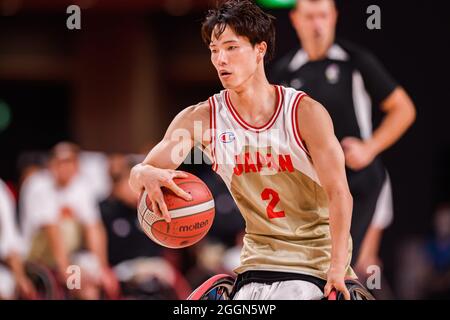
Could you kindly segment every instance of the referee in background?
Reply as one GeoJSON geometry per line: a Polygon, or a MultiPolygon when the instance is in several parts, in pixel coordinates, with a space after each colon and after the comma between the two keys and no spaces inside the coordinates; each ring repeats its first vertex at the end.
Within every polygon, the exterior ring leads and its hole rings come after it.
{"type": "Polygon", "coordinates": [[[408,95],[371,53],[351,43],[335,40],[335,33],[338,14],[334,0],[298,0],[295,7],[290,13],[291,22],[302,44],[280,59],[272,68],[269,75],[272,83],[277,83],[304,91],[325,106],[333,119],[335,133],[343,148],[347,167],[347,177],[354,202],[351,232],[353,240],[353,265],[360,276],[365,279],[368,265],[380,265],[378,251],[383,230],[391,223],[393,216],[392,194],[389,177],[378,156],[397,141],[413,123],[415,119],[415,107],[408,95]],[[379,128],[372,128],[372,107],[380,107],[385,114],[379,128]]]}

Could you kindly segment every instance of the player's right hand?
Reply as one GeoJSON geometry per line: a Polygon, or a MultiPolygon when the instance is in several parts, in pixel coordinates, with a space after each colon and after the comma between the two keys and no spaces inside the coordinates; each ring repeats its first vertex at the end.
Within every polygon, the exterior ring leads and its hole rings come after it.
{"type": "Polygon", "coordinates": [[[181,171],[170,169],[162,169],[147,165],[141,164],[133,168],[130,177],[130,185],[133,190],[140,193],[143,189],[146,191],[151,202],[153,212],[163,217],[168,222],[172,221],[166,205],[161,188],[164,187],[169,189],[177,195],[187,201],[191,201],[192,199],[191,195],[186,192],[173,181],[174,178],[188,178],[187,174],[181,171]]]}
{"type": "Polygon", "coordinates": [[[327,274],[327,282],[324,289],[324,296],[327,297],[329,296],[333,289],[340,292],[344,295],[345,300],[350,300],[350,294],[346,286],[345,281],[345,273],[342,269],[338,268],[338,269],[331,267],[327,274]]]}

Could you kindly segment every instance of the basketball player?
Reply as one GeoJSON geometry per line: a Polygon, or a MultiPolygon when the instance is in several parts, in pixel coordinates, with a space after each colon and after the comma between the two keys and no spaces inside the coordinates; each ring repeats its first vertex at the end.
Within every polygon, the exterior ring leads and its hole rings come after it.
{"type": "Polygon", "coordinates": [[[296,6],[290,13],[291,21],[303,48],[296,47],[277,62],[270,73],[270,78],[273,82],[291,86],[298,90],[304,90],[324,105],[332,118],[335,129],[335,133],[343,148],[347,167],[347,178],[354,201],[351,230],[353,242],[353,261],[357,271],[362,275],[367,275],[367,267],[378,263],[378,250],[383,230],[388,227],[393,218],[392,192],[388,175],[378,155],[394,144],[414,122],[415,114],[415,107],[405,90],[395,81],[378,60],[370,52],[353,44],[335,37],[338,13],[333,0],[297,0],[296,6]],[[381,108],[386,115],[380,125],[372,131],[372,106],[381,108]]]}
{"type": "Polygon", "coordinates": [[[352,209],[352,199],[345,176],[344,153],[334,134],[332,122],[325,108],[302,92],[289,88],[271,85],[265,75],[265,62],[271,58],[274,48],[275,31],[272,17],[266,14],[250,0],[229,0],[209,12],[202,26],[202,35],[211,52],[211,60],[225,89],[204,102],[184,109],[174,118],[161,142],[152,149],[144,161],[131,170],[130,185],[138,194],[144,189],[148,192],[154,212],[163,216],[168,223],[171,219],[160,188],[165,186],[187,201],[191,197],[174,183],[173,178],[186,176],[175,170],[183,161],[193,146],[200,145],[213,163],[212,168],[224,179],[246,222],[246,232],[241,257],[241,264],[235,271],[238,275],[234,299],[320,299],[328,295],[333,288],[343,293],[348,300],[349,294],[344,282],[345,277],[355,277],[349,265],[351,258],[351,240],[349,234],[352,209]],[[204,128],[202,138],[193,135],[199,122],[204,128]]]}

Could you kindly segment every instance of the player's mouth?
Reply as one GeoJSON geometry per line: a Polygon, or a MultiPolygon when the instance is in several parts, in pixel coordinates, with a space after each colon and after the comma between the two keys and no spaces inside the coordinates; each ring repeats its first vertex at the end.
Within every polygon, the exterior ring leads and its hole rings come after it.
{"type": "Polygon", "coordinates": [[[219,76],[224,79],[225,79],[231,76],[232,74],[233,73],[224,70],[223,71],[219,71],[219,76]]]}

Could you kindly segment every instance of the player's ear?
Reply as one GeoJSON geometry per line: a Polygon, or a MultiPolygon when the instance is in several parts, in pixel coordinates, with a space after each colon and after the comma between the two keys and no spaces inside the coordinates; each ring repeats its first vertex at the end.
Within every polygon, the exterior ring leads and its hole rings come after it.
{"type": "Polygon", "coordinates": [[[257,52],[258,63],[262,60],[263,60],[265,55],[267,51],[267,43],[265,41],[261,41],[263,42],[256,44],[256,48],[257,52]]]}

